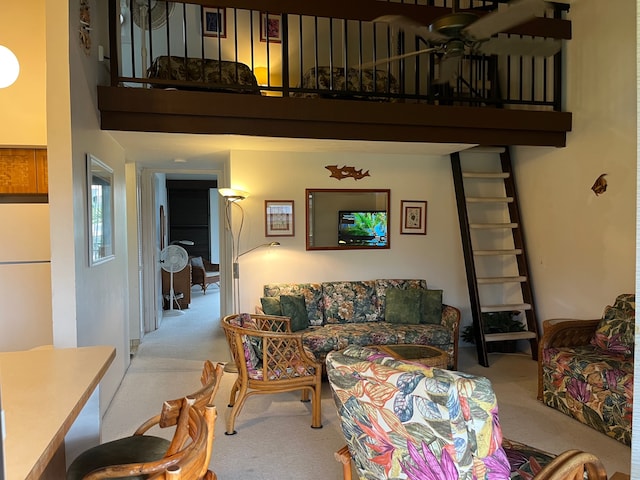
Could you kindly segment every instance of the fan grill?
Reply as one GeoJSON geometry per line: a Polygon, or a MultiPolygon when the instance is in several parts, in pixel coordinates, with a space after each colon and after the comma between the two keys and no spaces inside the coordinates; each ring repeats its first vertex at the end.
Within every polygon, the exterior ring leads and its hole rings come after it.
{"type": "Polygon", "coordinates": [[[164,25],[169,17],[172,13],[176,3],[158,0],[131,0],[130,9],[134,23],[143,29],[149,29],[149,22],[151,25],[151,29],[156,29],[164,25]],[[147,13],[144,15],[145,9],[147,13]]]}

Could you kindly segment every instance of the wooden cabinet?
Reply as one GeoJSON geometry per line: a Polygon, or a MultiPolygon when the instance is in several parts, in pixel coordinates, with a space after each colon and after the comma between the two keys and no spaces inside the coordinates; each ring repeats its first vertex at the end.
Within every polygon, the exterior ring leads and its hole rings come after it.
{"type": "Polygon", "coordinates": [[[7,148],[2,148],[0,151],[0,194],[16,195],[33,194],[46,195],[48,192],[48,178],[47,153],[45,149],[7,148]]]}

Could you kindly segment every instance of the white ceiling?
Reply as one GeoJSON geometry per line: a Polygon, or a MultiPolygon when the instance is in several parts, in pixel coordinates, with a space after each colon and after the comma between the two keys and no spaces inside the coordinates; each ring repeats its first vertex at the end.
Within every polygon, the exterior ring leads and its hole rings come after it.
{"type": "Polygon", "coordinates": [[[225,155],[232,150],[271,151],[328,152],[375,153],[379,154],[446,155],[475,146],[468,144],[389,142],[356,141],[348,140],[300,139],[231,135],[206,135],[111,131],[112,136],[125,149],[127,162],[133,162],[156,169],[176,170],[203,169],[209,165],[212,157],[225,155]],[[176,158],[183,161],[175,162],[176,158]]]}

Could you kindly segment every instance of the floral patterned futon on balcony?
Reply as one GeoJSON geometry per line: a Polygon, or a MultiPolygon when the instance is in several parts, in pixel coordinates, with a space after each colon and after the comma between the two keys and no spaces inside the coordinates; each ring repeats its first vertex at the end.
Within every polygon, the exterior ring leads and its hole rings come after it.
{"type": "Polygon", "coordinates": [[[264,296],[261,300],[262,310],[267,315],[283,315],[291,318],[292,330],[301,333],[304,344],[313,352],[317,360],[322,362],[330,351],[339,350],[351,345],[366,346],[370,345],[415,344],[437,347],[449,354],[449,368],[456,368],[460,311],[442,303],[442,290],[428,290],[425,280],[379,279],[367,281],[345,281],[297,284],[269,284],[264,286],[264,296]]]}
{"type": "Polygon", "coordinates": [[[635,295],[625,294],[617,297],[615,305],[606,307],[602,319],[590,321],[565,321],[558,323],[545,322],[545,332],[542,343],[539,396],[544,403],[625,444],[630,445],[633,401],[633,358],[635,318],[635,295]],[[579,342],[583,337],[590,327],[590,340],[579,342]],[[571,323],[584,327],[582,332],[572,327],[571,323]]]}

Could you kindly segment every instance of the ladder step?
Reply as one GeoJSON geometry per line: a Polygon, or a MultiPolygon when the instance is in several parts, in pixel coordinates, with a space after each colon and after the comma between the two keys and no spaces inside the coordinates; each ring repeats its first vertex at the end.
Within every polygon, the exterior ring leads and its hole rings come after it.
{"type": "Polygon", "coordinates": [[[477,284],[492,284],[513,283],[518,283],[527,282],[527,276],[512,276],[510,277],[491,277],[477,278],[477,284]]]}
{"type": "Polygon", "coordinates": [[[502,229],[504,228],[509,229],[513,229],[518,228],[518,223],[473,223],[468,226],[472,229],[502,229]]]}
{"type": "Polygon", "coordinates": [[[463,172],[462,174],[463,178],[468,178],[489,179],[505,179],[510,177],[510,174],[506,172],[463,172]]]}
{"type": "Polygon", "coordinates": [[[485,334],[484,337],[486,342],[491,342],[509,340],[520,340],[536,338],[537,336],[535,332],[525,331],[520,332],[509,332],[489,334],[485,334]]]}
{"type": "Polygon", "coordinates": [[[477,250],[472,253],[476,256],[488,256],[509,255],[518,255],[522,254],[522,249],[505,249],[503,250],[477,250]]]}
{"type": "Polygon", "coordinates": [[[483,313],[498,312],[513,311],[530,310],[532,305],[525,303],[520,304],[515,304],[493,305],[481,306],[481,312],[483,313]]]}
{"type": "Polygon", "coordinates": [[[511,203],[514,201],[513,197],[467,197],[466,199],[467,203],[511,203]]]}

